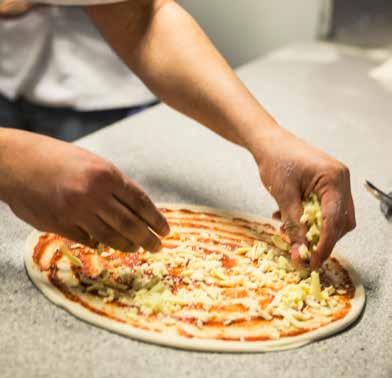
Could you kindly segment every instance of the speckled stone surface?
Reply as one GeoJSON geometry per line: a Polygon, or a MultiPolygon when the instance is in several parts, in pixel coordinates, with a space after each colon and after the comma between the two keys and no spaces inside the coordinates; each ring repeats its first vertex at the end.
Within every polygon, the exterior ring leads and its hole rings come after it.
{"type": "MultiPolygon", "coordinates": [[[[373,63],[358,56],[341,55],[335,61],[312,58],[308,53],[307,58],[271,58],[254,62],[239,70],[241,77],[257,97],[284,126],[342,160],[350,167],[357,214],[358,228],[338,245],[338,249],[342,250],[361,275],[367,291],[367,306],[361,320],[351,328],[335,336],[292,351],[263,354],[222,354],[189,352],[161,347],[131,340],[92,326],[75,318],[51,303],[34,287],[26,275],[22,257],[24,241],[31,228],[15,218],[4,204],[0,206],[0,377],[7,377],[173,377],[392,377],[392,227],[380,214],[377,203],[363,188],[364,179],[369,179],[392,191],[392,97],[366,76],[373,63]]],[[[193,203],[245,211],[267,216],[275,209],[275,204],[260,184],[256,167],[247,152],[223,140],[163,105],[152,110],[108,128],[81,141],[81,145],[111,160],[125,172],[141,183],[155,200],[193,203]]]]}

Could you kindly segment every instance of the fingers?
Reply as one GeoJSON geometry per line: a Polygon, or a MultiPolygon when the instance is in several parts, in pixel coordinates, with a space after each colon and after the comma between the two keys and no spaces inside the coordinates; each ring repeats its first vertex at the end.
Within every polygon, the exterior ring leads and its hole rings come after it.
{"type": "Polygon", "coordinates": [[[80,227],[75,225],[67,228],[63,228],[58,231],[59,234],[68,239],[87,246],[91,248],[95,248],[97,244],[97,242],[91,239],[88,233],[80,227]]]}
{"type": "Polygon", "coordinates": [[[141,246],[148,251],[156,251],[162,246],[157,234],[166,235],[171,231],[166,220],[149,198],[138,186],[129,179],[125,177],[111,164],[103,163],[94,163],[85,176],[91,176],[88,184],[82,186],[82,190],[74,190],[77,196],[83,195],[78,203],[86,202],[91,207],[90,212],[80,215],[83,219],[80,224],[93,239],[120,250],[125,251],[133,251],[141,246]],[[90,193],[92,187],[94,192],[90,193]],[[89,198],[87,202],[85,197],[89,198]]]}
{"type": "Polygon", "coordinates": [[[122,190],[115,193],[116,199],[130,209],[155,232],[159,235],[166,236],[171,231],[167,221],[143,190],[139,188],[136,184],[125,177],[125,184],[122,190]]]}
{"type": "Polygon", "coordinates": [[[311,253],[310,264],[312,270],[317,270],[328,257],[331,253],[338,239],[334,236],[335,234],[335,227],[330,221],[326,220],[324,221],[322,229],[320,239],[316,251],[311,253]]]}
{"type": "Polygon", "coordinates": [[[281,209],[283,224],[282,229],[289,237],[291,245],[290,251],[293,263],[297,265],[301,265],[302,261],[299,252],[299,248],[301,244],[307,244],[306,235],[307,230],[305,225],[300,222],[300,219],[303,213],[303,208],[301,199],[296,193],[291,196],[287,197],[287,200],[281,205],[281,209]]]}
{"type": "Polygon", "coordinates": [[[321,203],[321,207],[323,218],[323,223],[320,236],[320,240],[318,244],[317,249],[311,256],[311,265],[312,269],[317,269],[330,255],[337,241],[348,232],[354,229],[356,225],[355,216],[355,211],[351,193],[350,174],[348,168],[341,164],[335,170],[329,181],[329,185],[324,188],[319,188],[318,193],[321,203]]]}
{"type": "Polygon", "coordinates": [[[128,208],[113,198],[107,205],[105,212],[101,214],[102,218],[114,229],[128,240],[129,240],[149,251],[155,252],[160,249],[161,243],[160,239],[150,230],[147,224],[142,221],[128,208]]]}
{"type": "Polygon", "coordinates": [[[126,238],[98,215],[95,215],[90,219],[84,227],[85,227],[90,239],[93,239],[111,247],[126,252],[124,251],[130,252],[135,251],[139,248],[134,242],[126,238]]]}

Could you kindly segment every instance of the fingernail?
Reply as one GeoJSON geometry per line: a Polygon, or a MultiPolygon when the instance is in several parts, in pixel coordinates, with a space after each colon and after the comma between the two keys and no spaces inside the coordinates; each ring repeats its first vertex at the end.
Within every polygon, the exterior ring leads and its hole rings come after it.
{"type": "Polygon", "coordinates": [[[162,235],[163,236],[167,236],[170,232],[170,227],[168,223],[166,221],[163,226],[162,235]]]}
{"type": "Polygon", "coordinates": [[[168,223],[164,217],[159,223],[159,225],[157,225],[157,230],[154,232],[156,232],[161,236],[167,236],[170,232],[170,227],[168,223]]]}

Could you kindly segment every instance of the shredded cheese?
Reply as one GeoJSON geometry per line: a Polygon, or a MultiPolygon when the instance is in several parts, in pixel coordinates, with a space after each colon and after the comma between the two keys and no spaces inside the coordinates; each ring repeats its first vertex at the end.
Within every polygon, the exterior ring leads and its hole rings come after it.
{"type": "Polygon", "coordinates": [[[319,273],[315,271],[312,271],[311,274],[311,292],[314,298],[318,300],[320,300],[322,299],[321,292],[320,281],[319,277],[319,273]]]}
{"type": "MultiPolygon", "coordinates": [[[[203,248],[209,240],[203,240],[199,245],[195,236],[178,233],[173,227],[171,235],[180,236],[176,239],[178,244],[175,248],[164,248],[155,254],[145,251],[140,252],[140,264],[130,267],[120,266],[104,271],[94,279],[82,278],[82,282],[87,286],[86,293],[98,293],[106,303],[116,300],[131,307],[128,316],[132,320],[139,315],[161,317],[168,324],[172,324],[175,319],[191,319],[198,328],[203,327],[207,321],[222,321],[226,326],[237,320],[248,320],[253,318],[271,320],[276,330],[286,327],[306,328],[316,315],[329,316],[339,307],[339,301],[335,299],[336,291],[332,286],[323,289],[320,284],[319,274],[307,268],[297,269],[291,262],[288,243],[278,233],[271,236],[272,246],[262,241],[257,241],[248,245],[244,240],[238,241],[239,248],[232,250],[225,247],[216,247],[212,253],[205,253],[203,248]],[[234,262],[227,268],[227,256],[234,262]]],[[[309,200],[304,202],[304,214],[300,220],[309,227],[307,236],[310,249],[303,245],[298,249],[302,259],[307,260],[319,240],[322,218],[319,204],[316,196],[312,194],[309,200]]],[[[81,264],[80,260],[71,253],[63,252],[75,265],[81,264]]],[[[199,235],[206,239],[212,236],[209,232],[202,231],[199,235]]],[[[99,258],[105,258],[105,253],[102,247],[99,258]]]]}
{"type": "Polygon", "coordinates": [[[308,227],[308,231],[306,237],[308,241],[311,246],[313,252],[316,248],[320,238],[320,234],[322,226],[322,215],[320,203],[318,199],[316,194],[312,193],[309,197],[309,199],[303,202],[304,211],[302,216],[300,222],[304,224],[308,227]]]}
{"type": "Polygon", "coordinates": [[[305,244],[301,244],[298,251],[299,251],[299,254],[302,260],[306,260],[305,261],[310,259],[310,252],[308,248],[305,244]]]}
{"type": "Polygon", "coordinates": [[[284,251],[288,251],[290,246],[289,245],[286,241],[282,239],[282,237],[276,234],[274,234],[271,238],[272,243],[278,248],[284,251]]]}
{"type": "Polygon", "coordinates": [[[78,266],[78,267],[82,267],[82,263],[79,258],[74,255],[73,254],[64,243],[60,246],[60,250],[63,255],[67,257],[72,264],[78,266]]]}

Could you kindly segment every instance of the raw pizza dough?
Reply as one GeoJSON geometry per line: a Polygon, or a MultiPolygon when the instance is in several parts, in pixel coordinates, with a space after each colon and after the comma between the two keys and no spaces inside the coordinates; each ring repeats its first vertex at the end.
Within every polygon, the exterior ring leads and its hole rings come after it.
{"type": "MultiPolygon", "coordinates": [[[[217,272],[213,268],[207,267],[218,276],[210,276],[204,271],[205,276],[200,276],[193,280],[193,275],[198,275],[193,271],[186,275],[184,264],[177,262],[181,268],[178,274],[185,281],[180,284],[191,290],[185,292],[185,297],[191,295],[190,300],[195,300],[192,296],[202,287],[209,291],[208,287],[218,287],[216,297],[225,292],[235,291],[234,305],[219,307],[219,303],[209,305],[206,310],[198,304],[185,308],[185,313],[174,321],[167,314],[160,318],[147,312],[162,307],[168,312],[165,308],[167,301],[172,300],[172,294],[166,290],[159,289],[163,296],[170,294],[166,302],[149,304],[145,295],[140,297],[138,312],[133,311],[126,315],[122,307],[117,308],[114,304],[120,303],[124,308],[123,300],[129,305],[129,299],[116,297],[121,290],[111,289],[105,286],[105,291],[99,295],[100,286],[95,290],[90,278],[85,279],[89,282],[82,287],[80,282],[73,276],[72,281],[66,280],[67,284],[66,289],[62,290],[49,279],[48,270],[40,271],[33,259],[33,255],[40,238],[45,235],[36,231],[31,234],[26,243],[25,264],[30,277],[39,290],[53,302],[83,320],[114,332],[136,339],[183,349],[225,352],[262,352],[295,348],[336,333],[347,327],[358,318],[364,306],[365,300],[365,291],[352,267],[339,256],[337,260],[332,258],[329,263],[345,272],[346,287],[350,293],[339,295],[335,293],[337,301],[341,300],[347,310],[343,317],[336,315],[336,320],[329,322],[325,321],[329,315],[320,316],[321,327],[311,330],[304,330],[293,325],[301,321],[292,318],[292,314],[297,314],[295,309],[302,307],[308,318],[314,308],[308,306],[306,301],[312,302],[307,285],[303,284],[308,297],[298,304],[298,297],[293,308],[293,302],[289,302],[289,309],[280,304],[274,310],[269,310],[271,315],[267,314],[268,305],[272,306],[278,290],[270,298],[265,305],[255,305],[255,300],[246,298],[245,302],[241,302],[240,292],[252,293],[253,297],[262,290],[262,295],[268,295],[263,291],[261,282],[267,282],[263,286],[276,285],[275,281],[264,280],[269,277],[268,264],[285,265],[286,273],[280,273],[285,279],[295,279],[297,272],[293,271],[287,261],[288,253],[276,248],[277,243],[284,246],[284,237],[278,232],[280,223],[275,221],[240,213],[224,211],[212,208],[184,205],[162,204],[158,206],[166,212],[172,231],[168,238],[172,237],[175,242],[170,248],[170,242],[163,241],[163,251],[167,251],[184,256],[193,248],[201,259],[194,261],[200,264],[207,259],[211,259],[215,261],[217,272]],[[250,269],[249,275],[241,281],[247,283],[236,284],[234,280],[242,277],[240,273],[233,272],[236,265],[230,264],[223,269],[222,261],[241,261],[237,264],[246,262],[247,269],[243,264],[242,270],[250,269]],[[213,249],[218,248],[220,252],[208,252],[209,257],[203,255],[204,249],[208,250],[206,243],[213,249]],[[196,321],[200,309],[204,317],[202,321],[196,321]],[[278,243],[270,241],[273,235],[279,235],[278,243]],[[233,247],[228,241],[230,235],[237,244],[233,247]],[[241,312],[247,311],[248,318],[241,318],[241,312]],[[271,321],[277,324],[272,327],[265,327],[271,321]],[[280,316],[278,311],[282,311],[289,317],[280,316]],[[241,236],[235,236],[240,235],[238,227],[246,233],[241,236]],[[196,225],[205,225],[204,229],[198,229],[196,225]],[[210,316],[215,307],[215,318],[210,316]],[[217,317],[223,317],[224,323],[220,320],[216,321],[217,317]],[[264,271],[268,274],[264,276],[259,271],[264,271]],[[256,272],[259,278],[263,281],[256,280],[256,272]],[[228,235],[221,230],[229,230],[228,235]],[[230,272],[231,276],[221,276],[230,272]],[[178,222],[182,223],[184,227],[179,227],[178,222]],[[143,308],[143,316],[139,315],[143,308]],[[192,311],[196,311],[196,315],[192,315],[192,311]],[[269,321],[265,319],[269,317],[273,318],[269,321]],[[230,232],[230,226],[235,227],[230,232]],[[87,293],[87,288],[93,289],[87,293]],[[248,241],[253,239],[253,244],[248,241]],[[279,254],[282,258],[276,258],[279,254]],[[286,319],[292,319],[292,323],[286,319]],[[233,306],[238,308],[233,310],[233,306]]],[[[56,271],[56,277],[72,272],[71,267],[73,263],[63,254],[56,252],[59,256],[56,271]]],[[[91,250],[86,254],[87,259],[115,256],[122,253],[107,248],[99,257],[95,251],[91,250]]],[[[87,249],[75,243],[68,241],[69,248],[76,251],[87,249]]],[[[141,251],[147,262],[154,258],[152,254],[141,251]]],[[[83,260],[89,262],[87,275],[91,276],[93,267],[90,260],[83,260]]],[[[156,272],[158,278],[166,282],[160,266],[161,272],[156,272]]],[[[289,293],[280,299],[282,303],[293,294],[289,293]]],[[[81,268],[73,266],[73,270],[77,276],[81,268]]],[[[49,268],[50,261],[41,263],[49,268]]],[[[146,291],[148,295],[152,295],[148,290],[155,290],[150,287],[146,291]]],[[[54,250],[47,255],[53,258],[54,250]]],[[[131,259],[130,255],[125,255],[124,259],[131,259]]],[[[224,300],[230,300],[234,297],[225,297],[224,300]]],[[[311,324],[316,320],[312,319],[307,321],[311,324]]],[[[202,270],[206,270],[206,266],[201,266],[202,270]]],[[[330,297],[325,294],[329,302],[330,297]]],[[[176,302],[174,306],[180,306],[176,302]]],[[[153,266],[149,265],[146,269],[153,266]]],[[[341,293],[345,291],[340,289],[341,293]]]]}

